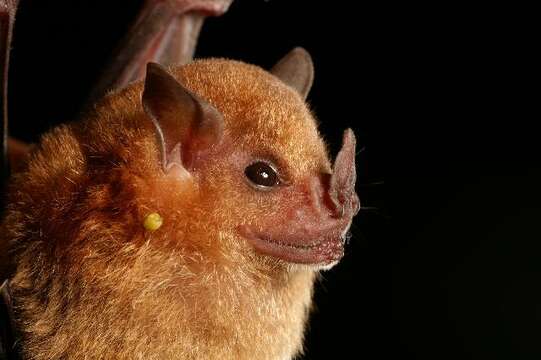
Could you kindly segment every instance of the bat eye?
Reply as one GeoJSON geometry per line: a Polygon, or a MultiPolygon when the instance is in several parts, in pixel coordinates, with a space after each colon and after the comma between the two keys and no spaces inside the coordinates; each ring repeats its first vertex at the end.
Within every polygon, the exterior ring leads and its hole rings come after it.
{"type": "Polygon", "coordinates": [[[270,165],[264,162],[259,161],[252,164],[245,168],[245,173],[246,177],[255,185],[258,187],[272,187],[279,184],[279,179],[276,170],[270,165]]]}

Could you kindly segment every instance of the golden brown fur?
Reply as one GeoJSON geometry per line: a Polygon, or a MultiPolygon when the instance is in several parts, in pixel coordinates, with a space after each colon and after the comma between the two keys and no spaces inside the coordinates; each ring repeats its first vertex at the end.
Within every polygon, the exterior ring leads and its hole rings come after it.
{"type": "Polygon", "coordinates": [[[314,121],[299,95],[269,74],[254,66],[226,60],[203,60],[174,70],[176,76],[190,89],[213,104],[224,115],[227,135],[224,148],[212,155],[198,175],[181,183],[160,171],[154,131],[141,106],[142,83],[105,98],[82,122],[60,127],[45,135],[31,157],[26,170],[16,175],[11,184],[9,207],[2,225],[3,242],[9,241],[16,267],[11,283],[16,306],[18,327],[23,330],[23,354],[30,359],[68,358],[73,359],[289,359],[302,349],[303,331],[309,310],[315,272],[306,267],[287,266],[276,260],[256,254],[233,230],[240,220],[245,221],[268,215],[269,206],[258,202],[240,181],[235,163],[255,150],[280,156],[293,180],[306,174],[331,169],[314,121]],[[144,217],[153,211],[163,215],[164,225],[156,232],[147,232],[142,225],[144,217]]]}

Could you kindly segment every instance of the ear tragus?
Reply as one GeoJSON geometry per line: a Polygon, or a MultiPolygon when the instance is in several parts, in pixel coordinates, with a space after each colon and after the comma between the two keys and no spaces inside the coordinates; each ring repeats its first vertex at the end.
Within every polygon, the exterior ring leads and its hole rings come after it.
{"type": "Polygon", "coordinates": [[[297,90],[304,99],[306,99],[312,85],[314,76],[314,66],[310,55],[304,48],[296,47],[287,54],[273,66],[270,72],[274,75],[282,80],[283,82],[297,90]]]}
{"type": "Polygon", "coordinates": [[[147,71],[142,99],[143,108],[152,121],[155,128],[164,172],[169,172],[173,167],[178,166],[189,171],[198,153],[203,151],[220,142],[224,127],[222,114],[210,104],[188,90],[159,64],[149,63],[147,67],[147,71]]]}

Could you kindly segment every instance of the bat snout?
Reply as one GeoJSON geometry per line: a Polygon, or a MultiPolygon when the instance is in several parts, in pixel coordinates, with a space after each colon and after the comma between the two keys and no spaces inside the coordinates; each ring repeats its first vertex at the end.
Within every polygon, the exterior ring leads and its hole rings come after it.
{"type": "Polygon", "coordinates": [[[344,246],[353,217],[352,206],[348,205],[343,215],[337,218],[327,211],[318,211],[313,208],[298,209],[292,213],[287,214],[273,222],[258,225],[243,225],[238,227],[239,234],[246,239],[256,252],[284,260],[290,263],[306,264],[324,266],[337,263],[344,256],[344,246]]]}

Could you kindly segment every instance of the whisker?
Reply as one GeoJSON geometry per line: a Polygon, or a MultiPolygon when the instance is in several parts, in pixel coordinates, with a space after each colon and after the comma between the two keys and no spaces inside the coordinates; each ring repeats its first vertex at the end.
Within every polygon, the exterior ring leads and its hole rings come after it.
{"type": "Polygon", "coordinates": [[[355,155],[355,156],[359,156],[358,155],[366,150],[366,146],[364,146],[358,150],[355,155]]]}
{"type": "Polygon", "coordinates": [[[360,209],[360,210],[371,211],[378,211],[381,209],[374,207],[361,206],[360,209]]]}
{"type": "Polygon", "coordinates": [[[368,183],[361,183],[356,185],[356,186],[361,187],[367,187],[380,185],[384,185],[384,181],[382,180],[380,181],[379,181],[368,183]]]}
{"type": "Polygon", "coordinates": [[[355,238],[360,240],[364,242],[367,241],[366,237],[362,234],[362,230],[356,225],[353,223],[352,222],[350,229],[350,230],[348,233],[349,236],[346,237],[346,245],[347,243],[348,245],[352,238],[355,238]]]}

